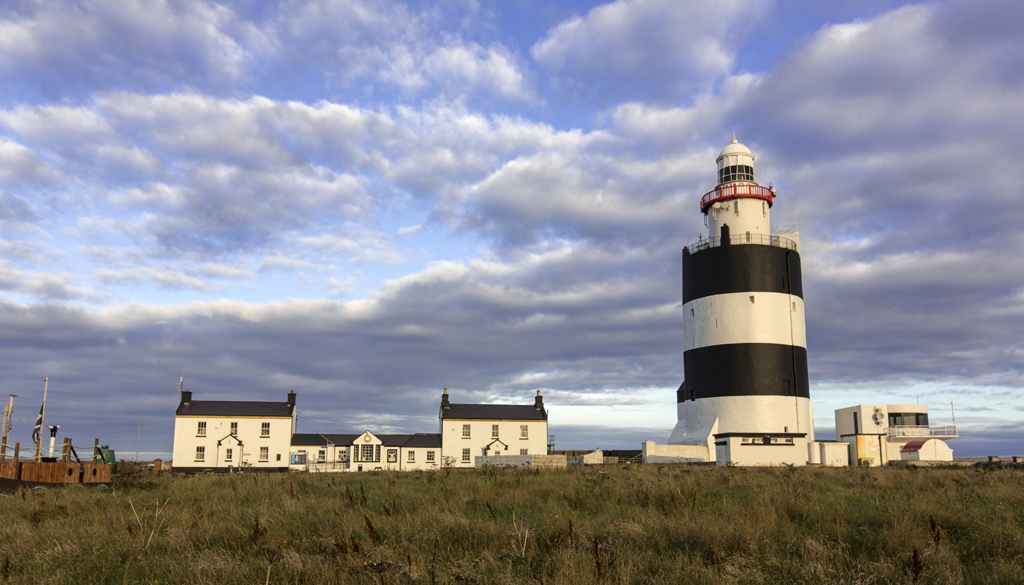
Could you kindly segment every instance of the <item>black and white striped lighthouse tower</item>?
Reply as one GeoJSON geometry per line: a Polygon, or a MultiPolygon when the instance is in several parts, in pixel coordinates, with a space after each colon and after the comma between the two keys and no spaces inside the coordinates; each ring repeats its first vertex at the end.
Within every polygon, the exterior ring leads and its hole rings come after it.
{"type": "Polygon", "coordinates": [[[808,444],[814,442],[813,415],[809,397],[806,343],[798,233],[771,233],[769,213],[776,196],[774,188],[757,185],[754,173],[754,154],[734,139],[718,156],[718,186],[703,196],[699,205],[708,229],[708,237],[683,250],[684,381],[677,392],[678,422],[668,443],[708,446],[709,455],[721,464],[755,465],[808,462],[808,444]]]}

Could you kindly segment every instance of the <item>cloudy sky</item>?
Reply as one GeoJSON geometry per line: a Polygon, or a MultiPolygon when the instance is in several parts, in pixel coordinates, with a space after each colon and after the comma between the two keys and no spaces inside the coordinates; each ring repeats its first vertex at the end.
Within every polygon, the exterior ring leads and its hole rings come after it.
{"type": "Polygon", "coordinates": [[[543,389],[557,448],[638,448],[643,439],[665,440],[675,422],[675,390],[682,380],[681,249],[704,233],[698,198],[715,185],[715,157],[734,135],[756,153],[758,179],[779,189],[772,221],[801,231],[812,394],[819,432],[830,439],[834,409],[858,403],[928,403],[934,423],[949,423],[952,401],[962,437],[952,444],[958,455],[1019,454],[1024,436],[1024,197],[1024,168],[1013,144],[1024,135],[1024,14],[1014,1],[864,2],[489,0],[386,1],[14,0],[0,4],[0,394],[16,394],[14,439],[27,444],[47,375],[50,379],[47,422],[86,446],[96,436],[124,454],[134,451],[139,422],[143,457],[169,455],[179,375],[197,399],[282,400],[291,388],[298,393],[301,432],[434,432],[440,391],[447,386],[454,402],[528,402],[543,389]]]}

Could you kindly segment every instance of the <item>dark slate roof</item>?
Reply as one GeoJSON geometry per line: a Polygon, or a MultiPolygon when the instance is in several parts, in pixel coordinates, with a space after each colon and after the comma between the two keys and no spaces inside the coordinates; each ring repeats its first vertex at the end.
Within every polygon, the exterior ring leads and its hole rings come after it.
{"type": "Polygon", "coordinates": [[[312,433],[296,433],[292,435],[291,443],[292,445],[303,446],[319,446],[326,445],[327,443],[323,435],[312,433]]]}
{"type": "Polygon", "coordinates": [[[451,403],[448,409],[443,409],[442,419],[477,420],[547,420],[546,410],[538,409],[533,405],[471,404],[459,404],[451,403]]]}
{"type": "Polygon", "coordinates": [[[179,404],[176,415],[189,416],[242,416],[265,417],[291,417],[295,406],[284,402],[226,401],[202,401],[192,400],[192,401],[179,404]]]}
{"type": "MultiPolygon", "coordinates": [[[[386,446],[391,446],[423,448],[441,447],[441,439],[439,434],[430,434],[420,433],[412,435],[406,434],[380,434],[372,433],[386,446]]],[[[364,433],[354,434],[339,434],[325,433],[321,434],[311,433],[295,433],[292,438],[292,445],[301,446],[325,446],[329,444],[340,445],[352,445],[364,433]]]]}
{"type": "Polygon", "coordinates": [[[410,438],[405,444],[404,446],[408,448],[437,448],[441,447],[441,435],[434,433],[417,433],[410,438]]]}

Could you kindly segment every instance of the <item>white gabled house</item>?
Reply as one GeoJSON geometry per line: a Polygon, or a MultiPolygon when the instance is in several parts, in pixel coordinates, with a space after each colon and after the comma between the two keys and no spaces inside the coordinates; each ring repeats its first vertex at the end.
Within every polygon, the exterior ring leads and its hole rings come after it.
{"type": "Polygon", "coordinates": [[[225,401],[193,401],[191,391],[183,390],[175,415],[173,454],[174,470],[186,473],[214,470],[226,471],[243,467],[267,471],[284,471],[288,469],[288,459],[292,436],[296,428],[297,412],[294,392],[290,391],[285,402],[225,401]]]}
{"type": "Polygon", "coordinates": [[[454,467],[474,467],[477,456],[512,455],[547,455],[548,417],[540,391],[538,391],[533,405],[472,404],[450,403],[446,388],[441,399],[439,417],[443,464],[447,463],[454,467]]]}
{"type": "Polygon", "coordinates": [[[438,434],[375,434],[368,430],[360,434],[295,434],[292,439],[288,469],[295,471],[328,472],[391,470],[401,471],[438,469],[441,465],[441,440],[438,434]]]}
{"type": "Polygon", "coordinates": [[[511,456],[547,456],[548,416],[539,390],[533,405],[451,404],[445,388],[439,412],[440,433],[378,434],[367,430],[359,434],[296,433],[296,394],[292,391],[285,402],[196,401],[189,390],[183,390],[175,416],[173,463],[175,471],[194,473],[209,470],[223,472],[244,468],[266,471],[345,472],[385,470],[435,470],[444,467],[474,467],[478,457],[511,456]]]}

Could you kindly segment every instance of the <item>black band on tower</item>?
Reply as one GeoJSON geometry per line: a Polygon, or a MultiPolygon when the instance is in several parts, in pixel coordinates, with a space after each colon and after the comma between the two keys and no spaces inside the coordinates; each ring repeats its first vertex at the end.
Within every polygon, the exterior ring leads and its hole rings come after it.
{"type": "Polygon", "coordinates": [[[771,292],[789,294],[802,298],[801,269],[799,253],[782,247],[751,244],[707,248],[683,257],[683,303],[712,295],[745,292],[771,292]]]}
{"type": "Polygon", "coordinates": [[[684,351],[684,368],[686,379],[677,394],[677,402],[699,398],[727,396],[793,396],[809,398],[809,387],[806,349],[802,347],[776,344],[745,343],[708,346],[684,351]]]}

